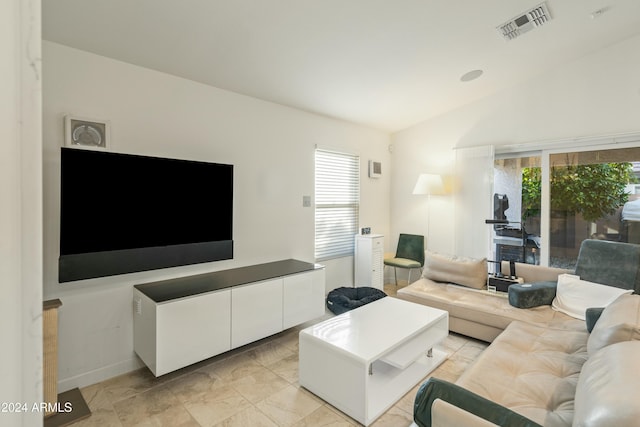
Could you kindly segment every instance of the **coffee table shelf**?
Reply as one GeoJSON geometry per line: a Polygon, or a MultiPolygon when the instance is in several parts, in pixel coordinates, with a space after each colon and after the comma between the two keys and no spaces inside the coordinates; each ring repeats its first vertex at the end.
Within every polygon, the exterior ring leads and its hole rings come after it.
{"type": "Polygon", "coordinates": [[[369,425],[446,359],[447,353],[434,347],[448,336],[448,312],[393,298],[387,297],[300,331],[300,384],[338,409],[365,425],[369,425]]]}

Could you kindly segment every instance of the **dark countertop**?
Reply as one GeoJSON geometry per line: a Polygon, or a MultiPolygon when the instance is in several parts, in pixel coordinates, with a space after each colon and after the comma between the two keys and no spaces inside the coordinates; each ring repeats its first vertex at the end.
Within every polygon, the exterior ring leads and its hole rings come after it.
{"type": "Polygon", "coordinates": [[[323,267],[317,264],[291,259],[273,262],[237,268],[161,281],[136,285],[134,287],[157,303],[223,289],[241,285],[314,270],[323,267]]]}

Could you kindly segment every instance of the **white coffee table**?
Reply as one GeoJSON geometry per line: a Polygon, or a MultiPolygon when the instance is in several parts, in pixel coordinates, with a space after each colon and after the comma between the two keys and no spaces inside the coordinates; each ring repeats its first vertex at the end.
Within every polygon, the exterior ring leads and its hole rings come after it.
{"type": "Polygon", "coordinates": [[[433,348],[448,336],[448,312],[390,297],[386,297],[302,330],[299,335],[299,381],[302,386],[366,426],[370,424],[387,410],[414,386],[446,359],[446,352],[433,348]]]}

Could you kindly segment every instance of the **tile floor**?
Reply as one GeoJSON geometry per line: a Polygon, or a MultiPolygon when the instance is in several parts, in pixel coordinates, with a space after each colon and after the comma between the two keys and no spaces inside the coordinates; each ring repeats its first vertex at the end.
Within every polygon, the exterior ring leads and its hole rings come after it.
{"type": "MultiPolygon", "coordinates": [[[[323,401],[298,385],[298,331],[307,325],[303,325],[158,378],[145,368],[83,388],[81,391],[92,412],[91,417],[73,424],[74,427],[179,426],[214,426],[218,427],[245,426],[265,427],[286,426],[302,427],[321,426],[359,426],[360,424],[323,401]]],[[[454,382],[485,348],[489,344],[451,333],[443,345],[450,357],[430,375],[454,382]]],[[[372,425],[376,427],[391,426],[395,427],[408,426],[412,423],[412,405],[418,386],[416,386],[372,425]]],[[[388,294],[395,295],[395,285],[384,286],[388,294]]]]}

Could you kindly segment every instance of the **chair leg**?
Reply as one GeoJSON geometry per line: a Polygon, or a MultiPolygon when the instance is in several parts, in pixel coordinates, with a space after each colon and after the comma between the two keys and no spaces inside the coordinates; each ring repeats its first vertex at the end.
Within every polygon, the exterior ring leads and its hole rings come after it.
{"type": "Polygon", "coordinates": [[[394,265],[394,270],[395,282],[396,288],[398,287],[397,276],[397,269],[394,265]]]}
{"type": "Polygon", "coordinates": [[[410,278],[411,280],[411,274],[412,270],[413,269],[409,268],[408,277],[407,286],[411,283],[410,278]]]}

